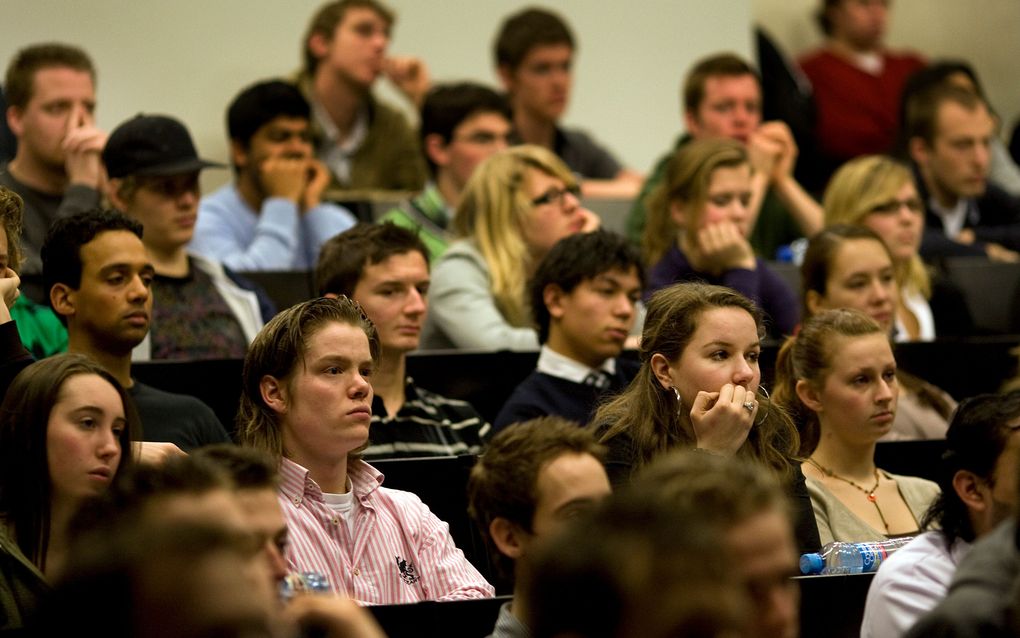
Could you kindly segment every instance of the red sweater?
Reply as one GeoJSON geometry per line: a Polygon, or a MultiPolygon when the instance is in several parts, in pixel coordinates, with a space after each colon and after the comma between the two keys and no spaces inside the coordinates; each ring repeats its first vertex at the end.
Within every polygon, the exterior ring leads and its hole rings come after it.
{"type": "Polygon", "coordinates": [[[917,55],[885,52],[883,56],[884,64],[881,74],[877,76],[867,73],[827,50],[822,49],[801,58],[800,66],[813,85],[814,97],[817,108],[816,143],[823,154],[839,161],[844,161],[860,155],[888,152],[894,142],[899,126],[900,97],[905,81],[911,74],[925,66],[925,61],[917,55]]]}

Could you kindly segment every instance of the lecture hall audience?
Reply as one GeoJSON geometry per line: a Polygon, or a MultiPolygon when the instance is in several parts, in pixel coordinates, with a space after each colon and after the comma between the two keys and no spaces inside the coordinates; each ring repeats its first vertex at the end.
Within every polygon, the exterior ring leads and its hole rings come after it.
{"type": "MultiPolygon", "coordinates": [[[[817,551],[824,541],[919,536],[882,565],[867,596],[836,601],[864,624],[832,627],[833,633],[926,636],[1018,635],[1020,562],[1015,523],[1018,484],[1018,392],[954,400],[946,391],[898,369],[892,345],[936,360],[953,347],[977,349],[980,304],[1020,306],[1007,275],[963,296],[956,256],[977,258],[977,268],[1020,268],[1019,171],[997,139],[999,120],[967,61],[934,63],[884,47],[889,0],[817,0],[826,43],[800,61],[814,88],[819,172],[834,171],[821,207],[794,177],[799,150],[785,121],[762,122],[760,78],[752,63],[722,51],[694,60],[682,88],[684,133],[643,184],[589,134],[565,123],[579,41],[558,13],[535,6],[493,19],[496,92],[470,77],[432,81],[425,59],[388,55],[396,14],[379,0],[338,0],[319,6],[300,41],[301,70],[286,78],[238,77],[243,88],[225,108],[234,180],[200,202],[199,171],[218,164],[200,158],[188,130],[172,116],[136,115],[108,135],[95,126],[96,68],[83,48],[61,43],[21,43],[8,62],[1,102],[13,138],[0,167],[0,634],[147,637],[217,635],[382,637],[387,615],[413,613],[395,603],[433,601],[451,633],[466,632],[471,608],[497,636],[796,636],[818,612],[797,603],[827,580],[793,581],[797,551],[817,551]],[[199,397],[163,392],[162,382],[226,397],[241,387],[234,441],[199,397]],[[936,447],[943,460],[925,479],[885,472],[874,461],[881,444],[891,463],[936,447]],[[462,395],[479,391],[506,403],[495,434],[462,395]],[[421,116],[417,127],[374,92],[384,75],[421,116]],[[276,316],[257,284],[264,281],[286,280],[289,308],[276,316]],[[621,196],[634,209],[625,221],[587,210],[621,196]],[[471,514],[444,522],[432,512],[466,496],[471,514]],[[499,577],[512,577],[513,600],[490,600],[499,577]],[[132,353],[145,361],[153,386],[133,380],[132,353]],[[422,390],[407,372],[413,365],[427,387],[443,387],[448,397],[422,390]],[[773,338],[791,334],[772,369],[773,338]],[[418,347],[481,351],[421,353],[418,347]],[[404,470],[412,490],[394,489],[404,470]],[[774,398],[761,384],[775,373],[774,398]]],[[[1006,374],[987,360],[931,373],[948,389],[976,377],[993,392],[1006,374]]],[[[1017,342],[1008,334],[990,342],[1004,353],[1017,342]]]]}

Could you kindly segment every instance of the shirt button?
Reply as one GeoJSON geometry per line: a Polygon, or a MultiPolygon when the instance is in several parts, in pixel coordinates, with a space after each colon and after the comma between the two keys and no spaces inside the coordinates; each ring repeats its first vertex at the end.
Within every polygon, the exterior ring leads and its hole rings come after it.
{"type": "Polygon", "coordinates": [[[360,569],[358,568],[354,568],[353,573],[354,576],[360,576],[360,569]]]}
{"type": "Polygon", "coordinates": [[[295,505],[300,505],[302,500],[300,497],[294,497],[292,500],[295,505]]]}
{"type": "Polygon", "coordinates": [[[337,525],[339,525],[340,521],[341,520],[337,517],[333,517],[331,520],[331,523],[336,526],[337,525]]]}

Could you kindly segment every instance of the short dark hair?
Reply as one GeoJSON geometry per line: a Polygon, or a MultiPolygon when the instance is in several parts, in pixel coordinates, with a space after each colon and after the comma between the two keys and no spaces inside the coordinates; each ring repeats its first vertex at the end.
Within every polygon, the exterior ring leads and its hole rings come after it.
{"type": "Polygon", "coordinates": [[[304,363],[309,342],[316,332],[328,324],[339,323],[360,328],[366,335],[372,360],[378,360],[380,346],[374,325],[356,302],[345,296],[337,298],[319,298],[297,304],[277,314],[263,327],[250,345],[245,358],[242,376],[242,391],[236,421],[239,440],[242,444],[260,449],[269,454],[276,460],[284,455],[283,437],[278,415],[263,399],[260,386],[262,378],[269,375],[281,381],[288,380],[296,368],[304,363]]]}
{"type": "Polygon", "coordinates": [[[560,16],[548,10],[532,7],[511,15],[504,20],[497,35],[494,47],[494,54],[497,67],[505,66],[514,71],[534,47],[564,44],[576,50],[575,41],[568,26],[560,16]]]}
{"type": "Polygon", "coordinates": [[[279,80],[268,80],[259,82],[249,86],[241,91],[230,104],[227,111],[227,126],[230,139],[248,149],[251,139],[261,127],[280,116],[310,120],[312,112],[307,101],[298,89],[292,84],[279,80]]]}
{"type": "Polygon", "coordinates": [[[532,310],[539,334],[539,340],[542,344],[548,340],[551,317],[544,301],[544,292],[547,285],[554,284],[568,294],[582,282],[596,277],[611,270],[627,271],[635,267],[643,289],[646,284],[646,275],[639,252],[625,237],[613,232],[600,229],[590,233],[579,233],[560,240],[540,262],[529,284],[532,310]]]}
{"type": "Polygon", "coordinates": [[[415,251],[421,253],[427,264],[429,257],[428,250],[416,232],[389,222],[380,224],[360,223],[328,240],[321,248],[315,271],[315,281],[319,295],[334,294],[352,296],[366,266],[378,264],[392,256],[415,251]]]}
{"type": "Polygon", "coordinates": [[[11,61],[7,68],[4,86],[4,93],[9,107],[25,108],[33,95],[34,75],[40,70],[50,68],[68,68],[89,73],[94,85],[96,80],[96,72],[91,60],[82,48],[60,43],[44,43],[30,46],[20,50],[11,61]]]}
{"type": "Polygon", "coordinates": [[[512,562],[495,548],[491,541],[489,527],[494,519],[502,517],[529,533],[532,528],[537,498],[537,477],[544,466],[564,454],[589,454],[601,461],[604,456],[604,448],[597,443],[592,432],[575,423],[556,416],[546,416],[516,424],[501,431],[492,438],[483,454],[472,469],[467,485],[469,513],[489,546],[495,562],[506,575],[510,575],[512,562]]]}
{"type": "Polygon", "coordinates": [[[309,46],[309,41],[313,35],[322,35],[328,40],[332,39],[337,26],[341,24],[348,10],[354,8],[366,8],[372,10],[384,20],[391,28],[395,21],[395,13],[385,5],[377,0],[340,0],[326,3],[313,15],[308,28],[302,41],[302,47],[304,62],[304,72],[308,74],[314,74],[320,62],[313,54],[309,46]]]}
{"type": "Polygon", "coordinates": [[[266,452],[250,447],[243,447],[228,443],[204,446],[192,453],[192,457],[208,460],[226,473],[236,489],[275,489],[279,482],[278,464],[266,452]]]}
{"type": "Polygon", "coordinates": [[[101,233],[111,231],[129,231],[141,239],[143,235],[143,229],[140,223],[115,210],[97,207],[68,217],[61,218],[54,222],[48,231],[41,250],[41,257],[43,269],[43,283],[48,304],[52,306],[49,300],[49,291],[58,283],[64,284],[75,290],[80,287],[83,268],[81,256],[81,248],[92,241],[101,233]]]}
{"type": "Polygon", "coordinates": [[[698,60],[685,78],[682,89],[682,100],[685,111],[691,115],[696,114],[705,96],[705,86],[708,79],[712,77],[737,77],[747,75],[754,77],[760,88],[761,80],[759,72],[747,61],[733,53],[720,53],[698,60]]]}
{"type": "MultiPolygon", "coordinates": [[[[495,113],[511,120],[510,108],[503,96],[488,87],[472,82],[453,83],[434,86],[426,96],[421,108],[420,119],[420,132],[421,148],[425,149],[425,138],[430,135],[439,135],[445,144],[452,140],[455,129],[468,119],[478,114],[487,113],[495,113]]],[[[437,167],[426,152],[425,159],[432,175],[435,176],[437,167]]]]}
{"type": "MultiPolygon", "coordinates": [[[[953,478],[958,471],[970,471],[989,482],[995,480],[994,471],[997,461],[1005,450],[1012,434],[1020,428],[1018,424],[1009,425],[1020,417],[1020,390],[1002,394],[982,394],[967,399],[960,403],[953,416],[946,434],[946,446],[937,480],[941,491],[922,519],[921,528],[937,527],[951,544],[957,538],[972,543],[976,536],[967,508],[953,487],[953,478]]],[[[1018,481],[1018,476],[997,477],[1001,480],[1018,481]]]]}
{"type": "Polygon", "coordinates": [[[928,147],[933,146],[938,130],[938,115],[943,103],[954,103],[971,112],[983,107],[990,112],[987,102],[978,94],[954,85],[937,85],[928,90],[916,93],[909,98],[906,104],[906,119],[903,124],[907,139],[921,138],[928,147]]]}
{"type": "Polygon", "coordinates": [[[8,265],[12,270],[19,271],[23,258],[21,247],[21,236],[23,225],[24,202],[20,195],[7,187],[0,186],[0,225],[7,235],[7,247],[1,247],[6,249],[8,258],[8,265]]]}

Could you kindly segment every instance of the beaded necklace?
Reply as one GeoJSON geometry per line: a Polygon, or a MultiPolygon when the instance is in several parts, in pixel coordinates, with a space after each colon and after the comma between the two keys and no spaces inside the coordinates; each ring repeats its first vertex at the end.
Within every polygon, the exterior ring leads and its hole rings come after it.
{"type": "Polygon", "coordinates": [[[869,489],[865,488],[853,481],[837,474],[831,470],[823,466],[812,458],[807,458],[808,462],[828,477],[842,481],[850,485],[865,494],[867,500],[874,505],[887,534],[890,532],[889,526],[877,501],[877,496],[875,495],[880,483],[880,474],[876,466],[874,470],[875,485],[869,489]]]}

